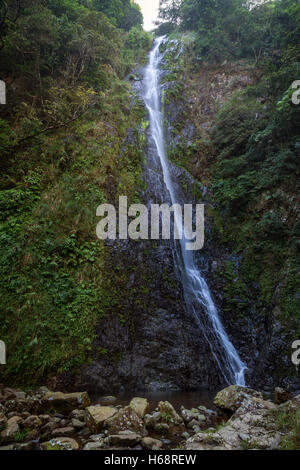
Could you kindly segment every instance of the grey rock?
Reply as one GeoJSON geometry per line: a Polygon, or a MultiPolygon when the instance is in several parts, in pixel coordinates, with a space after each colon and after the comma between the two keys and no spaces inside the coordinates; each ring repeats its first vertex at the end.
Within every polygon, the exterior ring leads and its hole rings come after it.
{"type": "Polygon", "coordinates": [[[79,430],[85,427],[85,423],[77,419],[73,418],[71,421],[71,426],[75,428],[77,430],[79,430]]]}
{"type": "Polygon", "coordinates": [[[275,418],[274,413],[275,405],[269,402],[253,397],[244,400],[242,404],[225,425],[218,430],[212,433],[206,432],[200,432],[186,441],[185,450],[242,450],[246,448],[252,449],[253,448],[269,450],[277,448],[283,436],[276,428],[275,418]]]}
{"type": "Polygon", "coordinates": [[[89,439],[94,442],[100,441],[104,439],[105,438],[105,434],[103,433],[104,434],[91,435],[89,439]]]}
{"type": "Polygon", "coordinates": [[[63,428],[58,428],[53,430],[52,433],[53,438],[64,437],[69,437],[74,435],[75,431],[76,430],[72,427],[71,426],[63,428]]]}
{"type": "Polygon", "coordinates": [[[86,411],[85,410],[75,409],[70,414],[70,418],[75,419],[82,421],[84,421],[86,413],[86,411]]]}
{"type": "Polygon", "coordinates": [[[248,388],[235,385],[232,385],[220,391],[216,396],[214,400],[214,404],[219,408],[223,410],[231,412],[235,412],[241,405],[243,401],[252,397],[256,398],[263,399],[263,395],[259,392],[248,388]]]}
{"type": "Polygon", "coordinates": [[[111,435],[108,437],[109,445],[112,446],[126,446],[133,447],[138,444],[141,440],[141,436],[133,432],[126,432],[126,431],[122,433],[121,432],[117,435],[111,435]]]}
{"type": "Polygon", "coordinates": [[[102,441],[93,442],[89,442],[84,445],[83,450],[85,451],[89,451],[102,450],[106,447],[104,441],[103,443],[103,439],[102,441]]]}
{"type": "Polygon", "coordinates": [[[147,449],[152,450],[159,449],[162,447],[162,443],[160,440],[154,439],[150,437],[144,437],[141,442],[142,446],[147,449]]]}
{"type": "Polygon", "coordinates": [[[193,419],[193,420],[189,422],[187,426],[189,429],[193,429],[196,425],[198,428],[199,422],[199,421],[195,419],[193,419]]]}

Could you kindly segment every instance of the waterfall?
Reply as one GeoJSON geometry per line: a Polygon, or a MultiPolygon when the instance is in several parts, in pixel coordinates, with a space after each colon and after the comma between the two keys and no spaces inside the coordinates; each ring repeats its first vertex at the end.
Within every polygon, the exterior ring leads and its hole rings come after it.
{"type": "MultiPolygon", "coordinates": [[[[194,251],[186,251],[185,244],[186,240],[184,238],[179,242],[174,241],[173,251],[179,268],[184,291],[186,304],[210,347],[211,352],[226,383],[245,386],[245,372],[247,368],[240,358],[237,351],[231,342],[222,324],[216,307],[214,303],[208,286],[196,263],[194,251]]],[[[164,183],[172,204],[179,203],[176,197],[176,185],[171,175],[169,162],[166,155],[163,125],[163,118],[161,110],[160,64],[164,56],[160,52],[160,46],[165,41],[165,37],[156,38],[154,46],[150,54],[149,64],[146,68],[144,78],[144,88],[143,97],[149,113],[150,125],[150,131],[162,170],[164,183]]],[[[176,212],[174,218],[174,224],[182,225],[182,220],[176,220],[176,212]]]]}

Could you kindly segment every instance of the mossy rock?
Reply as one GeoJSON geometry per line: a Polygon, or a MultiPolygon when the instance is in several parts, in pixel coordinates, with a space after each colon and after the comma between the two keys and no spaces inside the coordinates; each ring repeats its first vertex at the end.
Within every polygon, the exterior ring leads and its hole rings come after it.
{"type": "Polygon", "coordinates": [[[263,395],[259,392],[242,386],[233,385],[224,389],[217,394],[214,400],[214,404],[219,408],[225,411],[233,413],[239,408],[244,400],[251,397],[256,398],[263,399],[263,395]]]}

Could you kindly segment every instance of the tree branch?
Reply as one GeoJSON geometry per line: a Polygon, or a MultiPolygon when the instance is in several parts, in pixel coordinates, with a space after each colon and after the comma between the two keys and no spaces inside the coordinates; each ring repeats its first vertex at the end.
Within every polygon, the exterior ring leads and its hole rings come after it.
{"type": "Polygon", "coordinates": [[[32,135],[24,137],[25,138],[20,139],[14,147],[15,148],[21,145],[22,143],[46,133],[46,132],[56,130],[67,126],[84,115],[88,110],[96,104],[94,101],[91,105],[84,109],[81,113],[77,114],[67,121],[63,123],[55,125],[50,126],[32,135]]]}

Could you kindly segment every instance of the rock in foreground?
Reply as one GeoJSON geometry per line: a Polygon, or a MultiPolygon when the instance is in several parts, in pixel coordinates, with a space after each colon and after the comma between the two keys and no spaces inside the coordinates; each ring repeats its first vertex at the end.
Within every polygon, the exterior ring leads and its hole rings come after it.
{"type": "MultiPolygon", "coordinates": [[[[169,401],[161,402],[152,413],[146,398],[133,398],[128,406],[117,405],[116,407],[96,405],[84,408],[87,401],[81,399],[83,394],[66,394],[44,390],[24,392],[7,389],[2,386],[2,396],[0,400],[0,450],[74,450],[133,449],[166,450],[179,445],[187,450],[294,449],[300,449],[299,427],[300,419],[300,395],[279,405],[262,399],[260,393],[250,389],[238,387],[228,387],[218,394],[215,401],[223,411],[217,413],[200,405],[189,410],[181,406],[180,416],[169,401]],[[37,412],[44,406],[52,408],[48,414],[37,412]],[[220,426],[220,420],[230,418],[223,410],[231,413],[231,418],[220,426]],[[58,404],[62,411],[58,412],[54,407],[54,403],[58,404]],[[75,407],[70,411],[71,403],[75,407]]],[[[284,400],[289,396],[277,389],[278,401],[284,400]]]]}
{"type": "Polygon", "coordinates": [[[217,394],[214,400],[214,404],[219,408],[225,411],[234,413],[241,405],[246,398],[253,397],[263,399],[262,393],[256,391],[249,388],[233,385],[224,389],[217,394]]]}
{"type": "Polygon", "coordinates": [[[126,446],[133,447],[138,444],[141,440],[141,436],[133,432],[129,431],[123,431],[125,432],[121,432],[117,435],[110,435],[108,439],[109,439],[109,444],[112,446],[122,446],[120,447],[126,446]]]}
{"type": "Polygon", "coordinates": [[[133,411],[141,418],[145,418],[144,417],[150,410],[150,406],[148,400],[143,398],[136,397],[132,399],[129,406],[130,406],[133,411]]]}
{"type": "Polygon", "coordinates": [[[62,450],[79,450],[79,444],[74,439],[66,437],[59,437],[61,438],[52,439],[51,441],[43,443],[41,446],[43,450],[55,450],[53,451],[62,450]]]}
{"type": "Polygon", "coordinates": [[[97,405],[95,406],[91,406],[87,408],[86,418],[85,416],[86,423],[92,432],[96,433],[100,432],[103,428],[105,424],[106,420],[112,417],[118,412],[117,408],[106,406],[97,405]]]}
{"type": "Polygon", "coordinates": [[[71,393],[67,394],[60,392],[47,392],[44,396],[44,401],[47,409],[54,409],[58,411],[65,412],[70,412],[76,408],[85,408],[90,405],[90,398],[86,392],[71,393]]]}
{"type": "Polygon", "coordinates": [[[300,396],[278,407],[274,403],[258,398],[247,396],[237,410],[226,424],[219,429],[214,431],[200,432],[188,439],[185,446],[185,450],[248,450],[252,449],[263,450],[271,450],[287,448],[297,445],[296,443],[297,423],[295,426],[292,421],[298,412],[298,420],[300,416],[300,396]],[[282,417],[288,421],[289,425],[283,426],[281,425],[282,417]]]}

